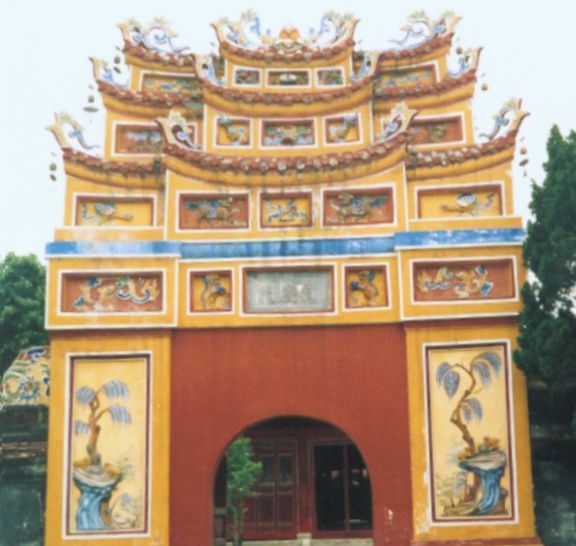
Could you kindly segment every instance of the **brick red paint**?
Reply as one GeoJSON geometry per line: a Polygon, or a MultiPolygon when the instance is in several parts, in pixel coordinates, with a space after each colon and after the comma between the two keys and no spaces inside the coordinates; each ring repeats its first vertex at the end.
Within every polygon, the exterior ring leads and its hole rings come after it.
{"type": "Polygon", "coordinates": [[[373,498],[374,546],[394,545],[408,546],[411,538],[412,518],[406,361],[404,332],[400,325],[192,330],[174,332],[172,347],[170,513],[170,546],[205,546],[212,543],[213,523],[213,482],[219,460],[228,443],[244,429],[260,421],[279,416],[302,416],[323,420],[343,430],[356,444],[362,453],[370,473],[373,498]]]}

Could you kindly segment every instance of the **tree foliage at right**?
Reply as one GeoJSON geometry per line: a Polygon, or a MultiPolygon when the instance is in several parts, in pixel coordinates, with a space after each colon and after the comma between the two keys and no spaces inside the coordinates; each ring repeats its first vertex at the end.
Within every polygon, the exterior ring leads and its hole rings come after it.
{"type": "MultiPolygon", "coordinates": [[[[523,251],[525,263],[534,277],[522,287],[524,309],[520,315],[519,349],[515,353],[516,362],[529,378],[544,381],[550,388],[559,392],[576,391],[576,146],[576,132],[572,131],[567,137],[563,137],[558,127],[554,125],[547,143],[548,160],[544,165],[546,176],[542,185],[533,184],[530,208],[533,214],[533,220],[529,222],[523,251]]],[[[572,422],[576,430],[576,412],[572,422]]]]}

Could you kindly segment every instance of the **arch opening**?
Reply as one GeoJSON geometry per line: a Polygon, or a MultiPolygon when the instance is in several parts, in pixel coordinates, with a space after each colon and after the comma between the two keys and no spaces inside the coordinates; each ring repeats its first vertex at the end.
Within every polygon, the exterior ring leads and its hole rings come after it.
{"type": "MultiPolygon", "coordinates": [[[[246,502],[247,510],[244,522],[244,545],[255,543],[261,546],[283,544],[293,546],[325,544],[325,540],[347,538],[347,543],[365,546],[372,543],[372,491],[368,469],[360,450],[345,432],[327,422],[298,416],[286,416],[263,421],[246,428],[240,435],[250,439],[255,459],[262,464],[262,471],[246,502]]],[[[231,518],[227,517],[226,504],[227,469],[225,452],[221,458],[214,482],[215,546],[223,546],[231,541],[231,518]]]]}

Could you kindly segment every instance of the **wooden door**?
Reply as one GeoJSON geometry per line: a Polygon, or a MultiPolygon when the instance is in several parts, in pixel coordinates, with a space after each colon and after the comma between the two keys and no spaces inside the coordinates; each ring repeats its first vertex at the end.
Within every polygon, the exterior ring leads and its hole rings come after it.
{"type": "Polygon", "coordinates": [[[246,520],[245,535],[247,539],[270,538],[294,538],[297,533],[297,500],[298,496],[297,463],[297,447],[295,441],[265,439],[267,440],[254,440],[254,447],[255,457],[262,463],[263,467],[261,476],[248,503],[248,511],[246,520]]]}

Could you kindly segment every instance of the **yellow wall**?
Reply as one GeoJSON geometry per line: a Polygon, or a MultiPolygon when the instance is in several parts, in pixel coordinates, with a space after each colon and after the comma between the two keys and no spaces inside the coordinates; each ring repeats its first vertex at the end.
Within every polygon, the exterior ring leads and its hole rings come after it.
{"type": "Polygon", "coordinates": [[[430,325],[424,323],[420,326],[413,324],[407,328],[407,345],[409,394],[414,540],[444,540],[501,538],[530,537],[535,536],[533,509],[530,450],[525,377],[509,359],[512,381],[511,402],[512,433],[515,443],[515,482],[518,507],[517,521],[487,524],[481,522],[467,521],[465,525],[453,523],[431,524],[429,492],[430,480],[428,465],[428,456],[423,351],[425,344],[445,343],[449,345],[470,342],[483,342],[492,343],[498,340],[505,340],[513,350],[516,344],[517,328],[516,322],[477,325],[461,323],[457,326],[430,325]]]}
{"type": "Polygon", "coordinates": [[[109,334],[98,334],[86,336],[55,334],[51,340],[51,388],[47,504],[45,546],[60,546],[64,543],[74,546],[100,545],[104,542],[112,546],[124,544],[147,546],[168,545],[169,503],[169,490],[167,486],[169,475],[169,452],[165,447],[169,445],[170,415],[170,333],[148,332],[145,337],[126,333],[117,335],[109,334]],[[122,537],[104,539],[98,536],[77,538],[72,536],[64,540],[64,528],[66,500],[64,496],[68,477],[65,473],[67,423],[69,398],[69,362],[72,355],[94,355],[107,356],[120,353],[144,353],[151,353],[152,367],[150,409],[151,436],[150,454],[151,473],[150,480],[150,535],[129,539],[122,537]]]}

